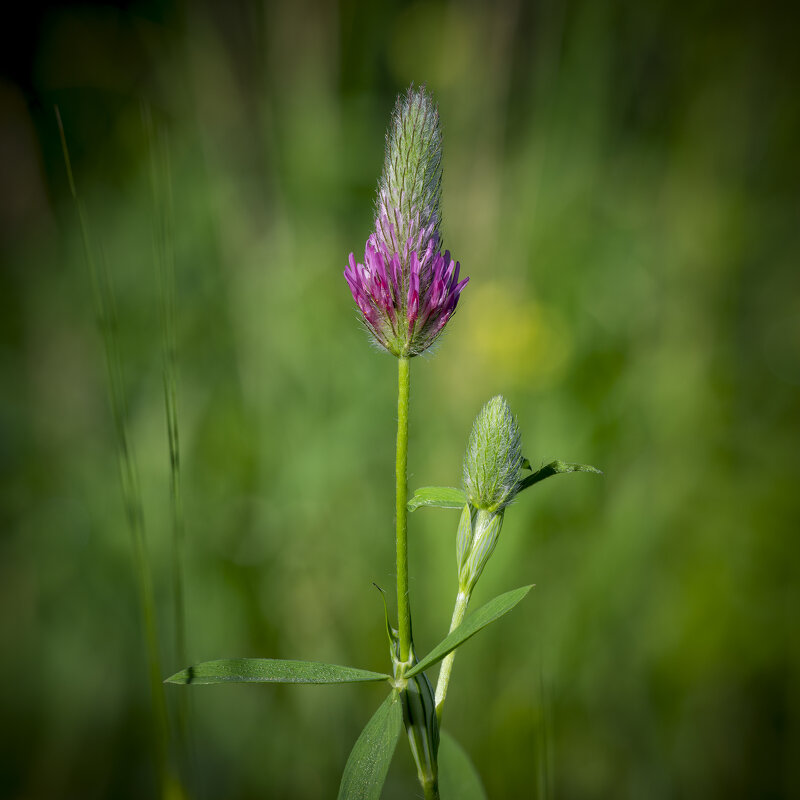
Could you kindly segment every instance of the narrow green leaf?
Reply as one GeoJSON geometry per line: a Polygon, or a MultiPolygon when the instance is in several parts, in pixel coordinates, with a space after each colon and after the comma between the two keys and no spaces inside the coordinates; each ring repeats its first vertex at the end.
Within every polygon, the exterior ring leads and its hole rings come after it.
{"type": "Polygon", "coordinates": [[[395,689],[389,694],[362,731],[351,752],[344,770],[339,790],[338,800],[379,800],[386,777],[402,727],[402,711],[398,693],[395,689]]]}
{"type": "Polygon", "coordinates": [[[557,460],[545,466],[523,479],[518,484],[517,493],[531,486],[540,481],[557,474],[576,472],[586,472],[598,474],[603,474],[601,470],[589,465],[563,462],[557,460]]]}
{"type": "Polygon", "coordinates": [[[471,614],[453,631],[411,669],[405,673],[406,677],[411,677],[435,664],[483,628],[504,615],[523,599],[534,585],[529,585],[508,592],[491,600],[475,612],[471,614]]]}
{"type": "Polygon", "coordinates": [[[421,487],[415,491],[414,495],[408,502],[407,506],[409,511],[414,511],[423,506],[427,506],[445,508],[463,508],[467,501],[467,498],[462,490],[454,487],[421,487]]]}
{"type": "Polygon", "coordinates": [[[439,788],[441,800],[488,800],[477,770],[466,752],[456,740],[445,730],[440,730],[440,740],[438,756],[439,780],[439,788]]]}
{"type": "Polygon", "coordinates": [[[383,602],[385,615],[385,624],[390,654],[393,659],[395,657],[397,649],[399,646],[399,631],[393,627],[390,622],[388,608],[385,593],[380,586],[373,582],[373,584],[380,593],[383,602]]]}
{"type": "Polygon", "coordinates": [[[314,662],[271,659],[227,659],[204,662],[187,668],[167,678],[165,682],[179,684],[212,684],[232,682],[257,682],[280,683],[323,684],[345,683],[386,680],[390,675],[343,666],[314,662]]]}

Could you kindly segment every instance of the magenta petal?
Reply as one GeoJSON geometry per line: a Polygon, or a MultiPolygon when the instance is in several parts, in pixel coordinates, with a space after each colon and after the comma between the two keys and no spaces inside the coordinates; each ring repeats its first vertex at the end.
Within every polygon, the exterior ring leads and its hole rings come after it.
{"type": "Polygon", "coordinates": [[[370,245],[368,245],[365,251],[365,259],[367,268],[372,275],[380,273],[379,272],[382,260],[377,249],[374,248],[370,245]]]}
{"type": "Polygon", "coordinates": [[[438,334],[442,330],[449,319],[452,312],[447,312],[441,316],[437,322],[435,329],[435,334],[439,335],[438,334]]]}
{"type": "Polygon", "coordinates": [[[444,275],[444,279],[447,284],[451,285],[455,273],[455,279],[457,282],[457,273],[460,266],[459,263],[451,260],[444,275]]]}
{"type": "Polygon", "coordinates": [[[445,297],[446,292],[445,283],[440,277],[434,283],[432,287],[432,304],[436,306],[440,306],[445,297]]]}
{"type": "Polygon", "coordinates": [[[386,265],[385,260],[382,254],[378,254],[375,260],[376,270],[377,275],[380,279],[383,285],[388,286],[389,280],[386,270],[386,265]]]}
{"type": "Polygon", "coordinates": [[[358,292],[358,285],[355,281],[351,279],[351,278],[346,271],[344,275],[351,293],[355,299],[358,292]]]}
{"type": "Polygon", "coordinates": [[[399,256],[396,253],[392,258],[390,266],[390,271],[392,283],[393,295],[395,306],[399,308],[401,303],[402,281],[402,270],[399,256]]]}
{"type": "Polygon", "coordinates": [[[412,254],[412,270],[409,277],[409,286],[407,296],[407,319],[410,327],[413,328],[419,313],[419,276],[418,272],[419,264],[415,254],[412,254]],[[417,269],[413,268],[415,260],[417,269]]]}
{"type": "MultiPolygon", "coordinates": [[[[412,266],[412,270],[409,277],[409,284],[407,296],[408,305],[410,305],[412,296],[413,294],[418,304],[419,298],[419,275],[418,271],[414,271],[412,266]]],[[[412,255],[412,265],[414,259],[412,255]]]]}
{"type": "Polygon", "coordinates": [[[417,292],[411,292],[408,299],[407,316],[408,323],[410,328],[413,328],[418,316],[419,306],[419,296],[417,292]]]}
{"type": "Polygon", "coordinates": [[[377,321],[377,312],[363,296],[357,296],[356,301],[360,310],[367,321],[374,326],[377,321]]]}

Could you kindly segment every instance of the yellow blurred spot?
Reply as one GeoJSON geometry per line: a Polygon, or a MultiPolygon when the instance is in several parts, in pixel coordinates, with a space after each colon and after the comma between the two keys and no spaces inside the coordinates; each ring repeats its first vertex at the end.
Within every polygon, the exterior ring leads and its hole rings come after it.
{"type": "Polygon", "coordinates": [[[505,388],[519,383],[529,387],[548,385],[558,378],[569,358],[571,347],[569,329],[557,312],[526,296],[515,288],[494,283],[484,285],[479,288],[467,287],[459,332],[460,354],[469,363],[472,370],[479,370],[482,377],[491,378],[505,388]]]}
{"type": "Polygon", "coordinates": [[[183,786],[180,782],[174,775],[169,774],[164,777],[162,796],[165,800],[187,800],[187,794],[183,786]]]}

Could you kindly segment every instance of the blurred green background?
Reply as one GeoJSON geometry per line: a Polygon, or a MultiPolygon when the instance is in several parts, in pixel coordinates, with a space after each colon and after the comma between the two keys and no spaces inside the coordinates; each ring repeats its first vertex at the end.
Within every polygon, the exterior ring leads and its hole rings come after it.
{"type": "MultiPolygon", "coordinates": [[[[513,613],[466,645],[457,659],[444,721],[474,758],[491,798],[800,797],[799,489],[800,379],[800,131],[798,18],[791,5],[706,2],[356,2],[153,2],[31,7],[4,26],[0,84],[0,521],[0,795],[12,798],[136,798],[156,796],[145,650],[97,317],[52,109],[60,107],[98,263],[106,263],[116,299],[118,341],[156,595],[165,675],[175,671],[169,473],[154,231],[160,223],[150,183],[151,150],[143,107],[170,156],[158,179],[173,196],[178,403],[184,509],[188,652],[192,661],[237,656],[299,658],[386,669],[381,603],[372,581],[392,590],[396,363],[367,344],[341,273],[349,251],[363,252],[393,99],[412,82],[426,82],[439,102],[445,137],[444,240],[472,280],[436,354],[412,362],[410,485],[457,484],[470,423],[486,398],[503,392],[520,419],[527,455],[536,466],[555,458],[597,464],[606,476],[560,476],[527,491],[507,513],[501,541],[476,591],[475,604],[527,582],[537,588],[513,613]]],[[[385,690],[356,687],[166,687],[172,713],[178,692],[189,691],[192,798],[333,798],[348,751],[385,690]]],[[[411,587],[417,649],[428,650],[447,630],[455,591],[455,512],[422,509],[410,518],[411,587]]],[[[400,742],[384,797],[418,796],[407,746],[400,742]]]]}

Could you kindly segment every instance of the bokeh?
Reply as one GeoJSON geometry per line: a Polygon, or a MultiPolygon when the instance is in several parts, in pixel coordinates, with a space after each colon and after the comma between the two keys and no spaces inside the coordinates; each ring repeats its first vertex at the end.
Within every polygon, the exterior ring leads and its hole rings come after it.
{"type": "MultiPolygon", "coordinates": [[[[348,252],[359,251],[369,230],[387,123],[397,92],[425,81],[439,103],[444,129],[443,238],[471,280],[435,354],[412,362],[410,485],[457,485],[471,421],[485,399],[502,392],[520,419],[526,456],[537,466],[557,458],[596,464],[605,475],[560,475],[524,493],[508,511],[500,542],[475,594],[475,604],[528,582],[537,587],[515,611],[465,645],[456,661],[444,722],[472,755],[491,798],[786,798],[800,796],[799,473],[800,433],[800,129],[798,21],[789,4],[612,0],[384,3],[359,1],[152,2],[33,6],[4,28],[0,82],[0,531],[0,795],[11,798],[137,798],[157,796],[143,629],[98,317],[53,109],[59,106],[94,256],[113,293],[119,362],[155,591],[164,676],[177,670],[169,457],[163,391],[162,275],[157,266],[165,209],[171,209],[166,241],[174,257],[176,385],[183,499],[187,647],[191,661],[238,656],[301,658],[383,670],[388,666],[380,597],[371,583],[393,588],[394,359],[369,347],[342,275],[348,252]]],[[[187,796],[195,798],[333,798],[350,747],[383,695],[383,687],[166,686],[174,725],[179,692],[189,692],[187,796]]],[[[454,597],[456,511],[421,509],[410,517],[411,587],[417,649],[423,653],[446,633],[454,597]]],[[[418,797],[409,750],[401,739],[383,796],[418,797]]]]}

